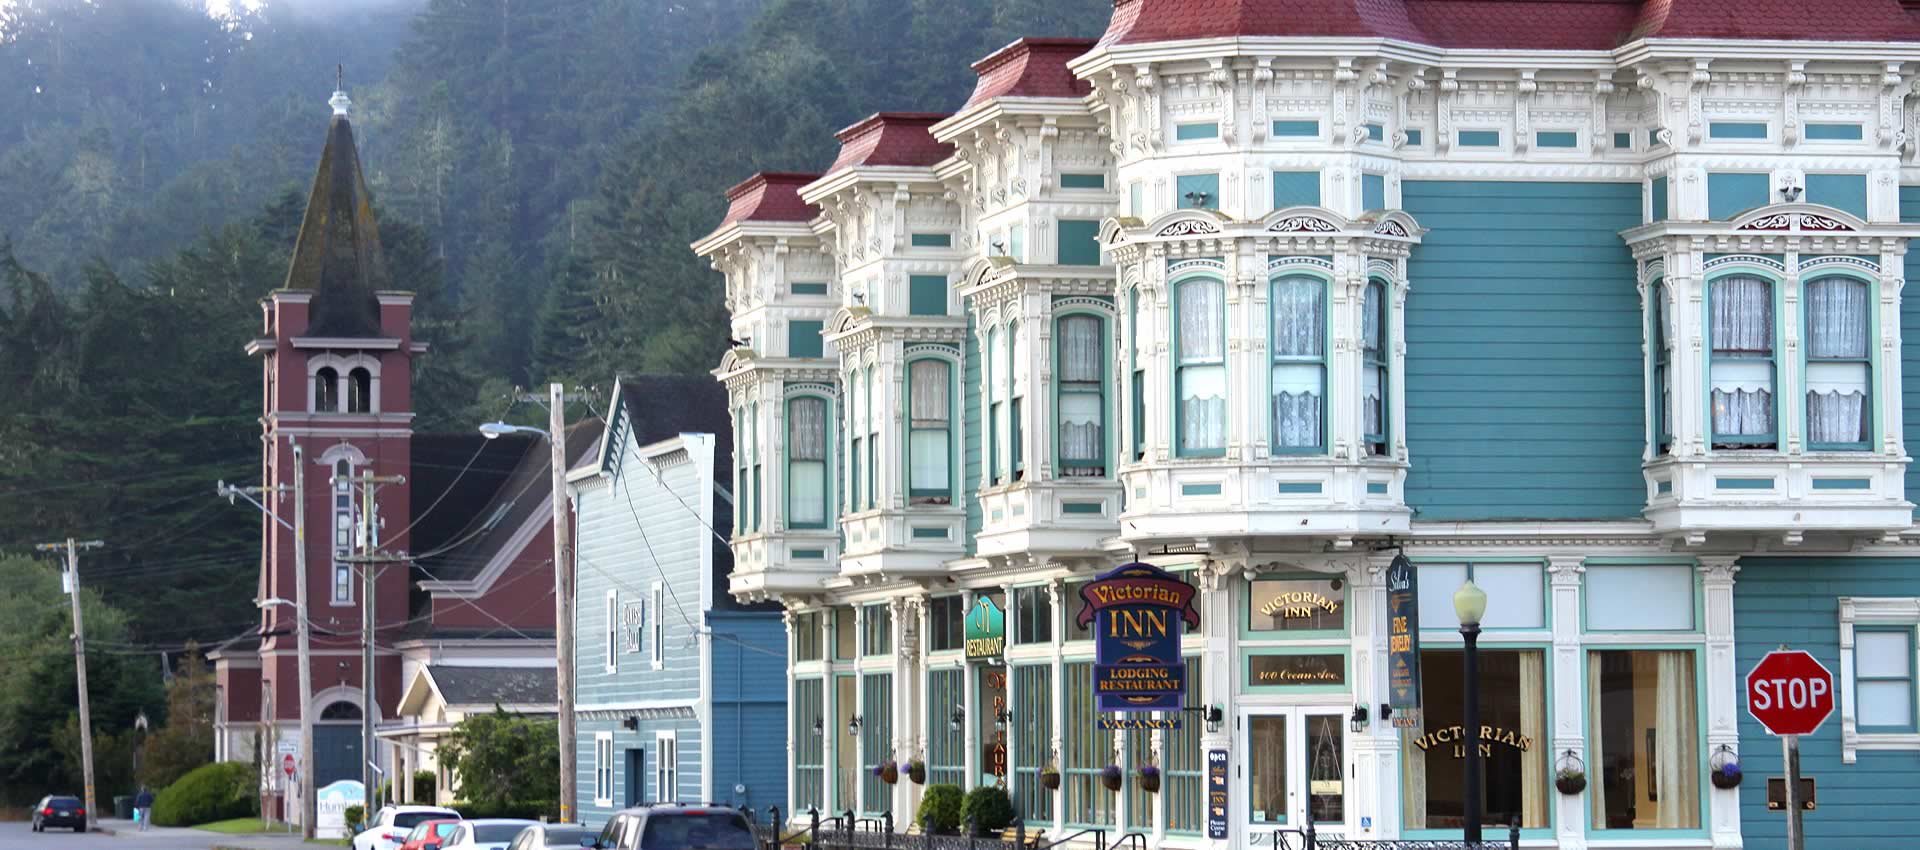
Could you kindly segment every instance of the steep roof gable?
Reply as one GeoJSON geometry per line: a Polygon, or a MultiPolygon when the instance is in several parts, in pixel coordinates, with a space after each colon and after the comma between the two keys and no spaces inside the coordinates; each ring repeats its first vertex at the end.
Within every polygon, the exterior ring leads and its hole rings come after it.
{"type": "Polygon", "coordinates": [[[382,336],[377,292],[392,289],[372,204],[361,167],[343,93],[336,93],[332,118],[284,285],[285,289],[313,291],[307,335],[321,337],[366,338],[382,336]]]}

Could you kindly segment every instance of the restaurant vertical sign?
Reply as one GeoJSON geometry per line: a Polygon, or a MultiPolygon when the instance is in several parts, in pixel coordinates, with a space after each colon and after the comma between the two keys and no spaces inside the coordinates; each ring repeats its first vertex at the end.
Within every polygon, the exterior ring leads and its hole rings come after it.
{"type": "Polygon", "coordinates": [[[1193,602],[1195,587],[1159,568],[1142,562],[1121,565],[1083,586],[1080,592],[1084,605],[1076,621],[1083,628],[1093,623],[1096,648],[1094,687],[1099,712],[1180,711],[1184,706],[1184,661],[1181,651],[1182,625],[1196,630],[1201,623],[1193,602]]]}
{"type": "Polygon", "coordinates": [[[1401,727],[1418,726],[1421,703],[1417,572],[1410,560],[1401,554],[1395,557],[1386,571],[1386,583],[1389,630],[1388,661],[1389,685],[1389,702],[1392,708],[1394,725],[1401,727]]]}

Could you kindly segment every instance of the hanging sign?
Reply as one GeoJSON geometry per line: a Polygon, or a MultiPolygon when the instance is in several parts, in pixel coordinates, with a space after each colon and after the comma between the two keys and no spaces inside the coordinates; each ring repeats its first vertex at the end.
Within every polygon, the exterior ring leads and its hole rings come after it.
{"type": "Polygon", "coordinates": [[[975,597],[974,605],[965,618],[965,658],[970,659],[997,657],[1003,653],[1005,644],[1005,615],[992,595],[983,593],[975,597]]]}
{"type": "Polygon", "coordinates": [[[1177,711],[1184,707],[1185,667],[1181,649],[1182,627],[1198,629],[1199,615],[1193,604],[1195,587],[1155,566],[1140,562],[1119,566],[1080,588],[1084,605],[1075,622],[1084,629],[1092,622],[1096,648],[1094,679],[1097,710],[1114,712],[1177,711]]]}
{"type": "Polygon", "coordinates": [[[1135,718],[1123,717],[1109,717],[1103,716],[1098,719],[1098,728],[1102,730],[1177,730],[1182,728],[1182,721],[1179,715],[1170,715],[1164,718],[1144,717],[1135,718]]]}
{"type": "Polygon", "coordinates": [[[1403,553],[1395,557],[1386,571],[1386,582],[1389,631],[1388,659],[1389,693],[1393,724],[1398,727],[1417,727],[1420,721],[1421,697],[1417,571],[1403,553]]]}
{"type": "Polygon", "coordinates": [[[1228,769],[1228,752],[1223,749],[1210,749],[1207,754],[1207,832],[1210,839],[1221,840],[1229,838],[1228,810],[1229,804],[1228,769]]]}

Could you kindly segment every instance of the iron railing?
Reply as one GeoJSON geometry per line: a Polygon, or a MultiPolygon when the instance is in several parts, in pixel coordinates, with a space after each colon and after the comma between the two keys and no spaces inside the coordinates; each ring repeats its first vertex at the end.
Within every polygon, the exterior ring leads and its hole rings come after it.
{"type": "Polygon", "coordinates": [[[1451,839],[1355,839],[1319,836],[1311,822],[1303,830],[1289,829],[1276,829],[1272,835],[1274,850],[1520,850],[1520,828],[1517,819],[1510,825],[1506,839],[1472,841],[1451,839]]]}

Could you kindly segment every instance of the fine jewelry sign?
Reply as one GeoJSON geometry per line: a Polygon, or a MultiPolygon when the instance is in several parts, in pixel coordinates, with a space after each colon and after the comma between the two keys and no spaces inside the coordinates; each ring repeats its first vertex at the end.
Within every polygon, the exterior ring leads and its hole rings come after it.
{"type": "Polygon", "coordinates": [[[1417,570],[1402,553],[1393,559],[1385,574],[1389,629],[1388,661],[1389,693],[1394,726],[1415,728],[1420,722],[1421,698],[1417,570]]]}

